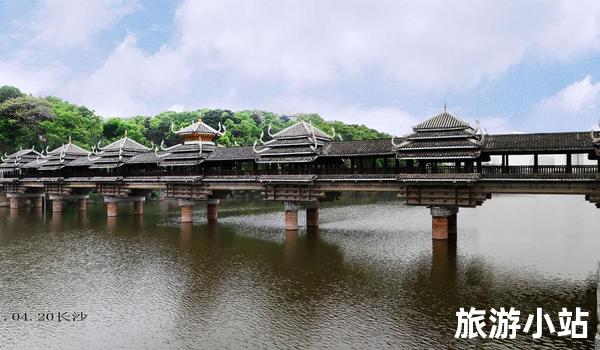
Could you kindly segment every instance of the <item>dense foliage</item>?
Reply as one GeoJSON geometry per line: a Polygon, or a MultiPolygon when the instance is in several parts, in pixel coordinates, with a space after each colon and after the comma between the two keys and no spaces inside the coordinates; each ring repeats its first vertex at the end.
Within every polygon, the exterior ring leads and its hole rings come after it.
{"type": "Polygon", "coordinates": [[[47,146],[51,149],[59,146],[71,137],[74,143],[88,149],[100,141],[104,144],[122,137],[126,130],[129,137],[148,146],[160,144],[163,140],[168,146],[181,141],[171,132],[172,126],[176,129],[189,125],[200,118],[209,125],[217,129],[220,122],[226,127],[228,132],[219,139],[219,144],[229,146],[242,145],[251,145],[264,133],[264,139],[268,140],[267,131],[270,124],[273,133],[293,124],[299,119],[312,122],[315,126],[331,134],[331,127],[345,140],[354,140],[380,138],[389,136],[362,125],[351,125],[338,121],[326,121],[316,114],[307,114],[290,117],[262,111],[243,111],[233,112],[229,110],[208,109],[186,112],[164,112],[154,116],[137,116],[130,118],[102,118],[86,107],[74,105],[55,97],[38,98],[21,93],[17,88],[3,85],[0,89],[0,151],[10,153],[21,147],[26,148],[33,146],[40,150],[47,146]]]}

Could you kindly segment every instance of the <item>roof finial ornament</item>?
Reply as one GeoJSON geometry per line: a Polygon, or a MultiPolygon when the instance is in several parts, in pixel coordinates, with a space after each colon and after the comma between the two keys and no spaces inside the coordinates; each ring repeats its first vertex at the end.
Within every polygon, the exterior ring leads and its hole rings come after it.
{"type": "Polygon", "coordinates": [[[273,134],[271,132],[272,127],[271,123],[270,123],[267,130],[267,134],[272,138],[273,138],[273,134]]]}
{"type": "Polygon", "coordinates": [[[447,105],[445,100],[444,103],[444,112],[447,112],[447,105]]]}
{"type": "Polygon", "coordinates": [[[128,135],[128,131],[129,130],[125,129],[124,136],[127,137],[128,135]]]}
{"type": "Polygon", "coordinates": [[[258,154],[268,150],[268,149],[269,148],[265,147],[261,150],[257,150],[256,147],[258,141],[255,140],[253,146],[253,148],[254,152],[258,154]]]}

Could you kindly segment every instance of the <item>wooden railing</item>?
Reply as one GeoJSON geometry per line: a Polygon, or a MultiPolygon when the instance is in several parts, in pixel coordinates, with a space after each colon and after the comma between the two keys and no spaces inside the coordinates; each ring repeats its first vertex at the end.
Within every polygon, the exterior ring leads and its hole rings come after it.
{"type": "Polygon", "coordinates": [[[598,167],[595,165],[573,165],[569,166],[563,165],[539,165],[537,166],[529,165],[523,166],[482,166],[482,174],[487,175],[513,174],[516,175],[531,175],[538,174],[542,175],[561,174],[593,174],[598,172],[598,167]]]}

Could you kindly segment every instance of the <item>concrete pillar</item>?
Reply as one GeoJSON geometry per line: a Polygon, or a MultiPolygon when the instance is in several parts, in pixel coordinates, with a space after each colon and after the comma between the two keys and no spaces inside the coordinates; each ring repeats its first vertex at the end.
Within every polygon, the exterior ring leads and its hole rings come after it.
{"type": "Polygon", "coordinates": [[[193,201],[191,201],[179,200],[179,204],[181,212],[181,223],[192,223],[193,221],[193,201]]]}
{"type": "Polygon", "coordinates": [[[63,211],[64,203],[63,199],[61,198],[54,197],[53,199],[52,197],[52,212],[61,212],[63,211]]]}
{"type": "Polygon", "coordinates": [[[457,213],[455,213],[453,214],[448,216],[448,234],[449,238],[456,238],[457,232],[457,213]]]}
{"type": "Polygon", "coordinates": [[[17,197],[10,197],[9,200],[9,205],[10,209],[16,209],[20,206],[21,202],[21,199],[17,197]]]}
{"type": "Polygon", "coordinates": [[[314,206],[310,207],[306,207],[306,223],[307,227],[316,226],[320,225],[319,224],[319,210],[318,206],[314,206]]]}
{"type": "Polygon", "coordinates": [[[42,196],[38,196],[40,197],[33,197],[31,200],[32,204],[34,208],[43,208],[43,203],[44,197],[42,196]]]}
{"type": "Polygon", "coordinates": [[[216,222],[218,219],[219,199],[213,199],[215,198],[211,199],[208,199],[207,204],[207,220],[210,222],[216,222]]]}
{"type": "Polygon", "coordinates": [[[116,217],[118,214],[118,206],[117,202],[112,202],[112,201],[106,203],[107,207],[107,217],[116,217]]]}
{"type": "Polygon", "coordinates": [[[142,200],[136,200],[138,201],[134,201],[133,212],[134,215],[143,215],[144,211],[144,201],[142,200]]]}
{"type": "Polygon", "coordinates": [[[285,230],[293,231],[297,231],[299,226],[298,225],[298,206],[296,202],[291,202],[288,201],[284,202],[285,212],[285,230]]]}
{"type": "Polygon", "coordinates": [[[457,229],[457,219],[456,215],[458,211],[458,207],[431,207],[432,223],[432,239],[437,240],[447,240],[449,237],[452,238],[456,237],[457,229]]]}
{"type": "Polygon", "coordinates": [[[87,209],[87,197],[85,198],[80,198],[78,201],[78,207],[79,211],[86,211],[87,209]]]}

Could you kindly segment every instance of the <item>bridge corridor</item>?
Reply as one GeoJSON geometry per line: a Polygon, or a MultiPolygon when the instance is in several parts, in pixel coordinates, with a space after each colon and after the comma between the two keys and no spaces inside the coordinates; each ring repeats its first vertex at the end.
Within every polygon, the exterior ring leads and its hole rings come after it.
{"type": "Polygon", "coordinates": [[[406,205],[428,207],[431,215],[431,235],[434,240],[456,239],[460,208],[473,208],[481,205],[495,194],[578,194],[597,206],[600,202],[600,135],[596,131],[507,135],[489,135],[478,124],[474,127],[445,111],[413,127],[413,133],[399,138],[373,140],[341,141],[333,129],[330,134],[302,121],[273,134],[269,126],[252,147],[220,147],[217,140],[228,131],[221,125],[216,129],[201,121],[172,132],[180,137],[181,143],[169,146],[163,144],[152,149],[126,136],[103,147],[100,142],[90,152],[69,141],[57,149],[39,152],[34,149],[23,149],[2,158],[0,166],[0,204],[15,210],[21,206],[44,207],[58,217],[64,209],[66,201],[77,202],[78,210],[85,212],[90,195],[99,196],[105,204],[107,218],[119,216],[119,206],[133,205],[133,215],[143,216],[145,199],[153,193],[167,199],[176,199],[180,205],[180,223],[192,223],[194,205],[206,205],[207,221],[218,222],[220,201],[250,193],[259,194],[262,200],[282,203],[282,226],[288,232],[298,232],[298,210],[306,210],[306,222],[308,227],[319,227],[319,203],[336,200],[344,192],[372,192],[391,193],[406,205]]]}

